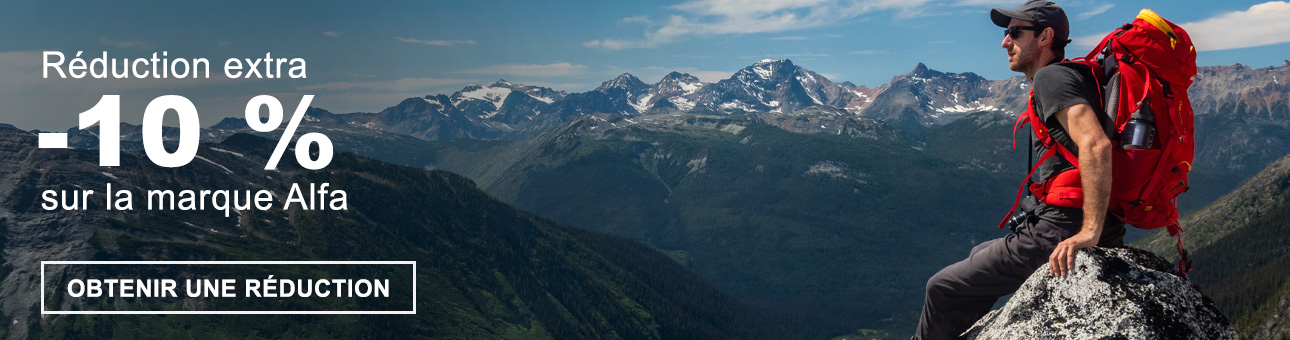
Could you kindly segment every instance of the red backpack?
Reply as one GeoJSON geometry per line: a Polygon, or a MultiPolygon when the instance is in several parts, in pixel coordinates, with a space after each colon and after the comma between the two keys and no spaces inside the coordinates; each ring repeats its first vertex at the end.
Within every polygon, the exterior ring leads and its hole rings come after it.
{"type": "MultiPolygon", "coordinates": [[[[1181,238],[1176,197],[1188,189],[1188,173],[1191,169],[1194,155],[1193,113],[1187,91],[1197,73],[1196,54],[1189,36],[1183,29],[1148,9],[1143,9],[1134,21],[1110,33],[1086,56],[1066,61],[1087,65],[1103,91],[1102,98],[1107,117],[1114,119],[1110,137],[1113,143],[1113,174],[1109,208],[1111,213],[1126,223],[1142,229],[1166,228],[1171,236],[1178,236],[1177,248],[1181,257],[1179,268],[1184,277],[1190,268],[1181,238]]],[[[1018,118],[1017,127],[1029,122],[1037,138],[1049,149],[1035,164],[1027,178],[1049,157],[1059,154],[1077,167],[1053,176],[1044,182],[1030,184],[1029,189],[1042,202],[1051,206],[1083,208],[1083,199],[1077,159],[1071,152],[1051,138],[1034,110],[1032,103],[1028,103],[1028,110],[1018,118]]],[[[1017,197],[1018,203],[1026,186],[1024,181],[1017,197]]],[[[1017,207],[1015,202],[1010,218],[1017,207]]]]}

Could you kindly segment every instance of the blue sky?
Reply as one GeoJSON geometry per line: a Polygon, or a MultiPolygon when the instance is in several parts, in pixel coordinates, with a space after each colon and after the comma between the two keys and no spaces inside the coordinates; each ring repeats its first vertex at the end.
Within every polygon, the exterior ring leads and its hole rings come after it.
{"type": "MultiPolygon", "coordinates": [[[[92,1],[6,3],[0,14],[0,46],[0,99],[8,104],[0,120],[20,127],[61,130],[76,124],[76,114],[89,108],[104,94],[122,94],[124,121],[137,123],[146,102],[159,95],[178,94],[192,98],[207,126],[225,116],[240,116],[246,101],[257,94],[278,94],[286,106],[293,106],[302,94],[316,94],[314,105],[337,112],[378,111],[407,97],[455,91],[469,84],[490,83],[498,78],[573,92],[586,91],[625,71],[653,84],[669,71],[689,72],[711,83],[763,58],[785,58],[837,81],[877,86],[923,62],[933,69],[951,72],[973,72],[994,80],[1014,76],[1006,67],[1006,55],[999,45],[1002,34],[988,19],[989,7],[1014,7],[1022,1],[968,0],[694,0],[688,1],[496,1],[380,2],[102,2],[92,1]],[[308,61],[308,79],[231,80],[218,76],[208,80],[179,79],[151,80],[40,79],[40,50],[95,55],[107,50],[113,58],[135,58],[166,50],[171,56],[202,57],[218,62],[230,57],[253,58],[271,51],[275,57],[302,57],[308,61]]],[[[1154,1],[1120,2],[1073,0],[1060,2],[1070,17],[1075,44],[1068,54],[1084,53],[1081,42],[1131,20],[1141,8],[1150,8],[1187,29],[1197,41],[1200,66],[1239,63],[1259,67],[1281,64],[1290,54],[1290,3],[1253,1],[1154,1]]]]}

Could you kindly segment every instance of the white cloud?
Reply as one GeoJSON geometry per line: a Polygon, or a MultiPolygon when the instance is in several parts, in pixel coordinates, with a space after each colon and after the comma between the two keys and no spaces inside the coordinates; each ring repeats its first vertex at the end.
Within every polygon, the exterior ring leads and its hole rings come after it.
{"type": "Polygon", "coordinates": [[[1081,20],[1085,20],[1097,15],[1104,13],[1116,6],[1113,4],[1104,4],[1089,11],[1078,14],[1077,18],[1081,20]]]}
{"type": "Polygon", "coordinates": [[[574,76],[586,73],[589,67],[585,65],[577,65],[564,62],[563,63],[541,64],[514,64],[496,65],[479,68],[458,71],[458,73],[471,74],[482,74],[506,76],[537,77],[566,76],[574,76]]]}
{"type": "MultiPolygon", "coordinates": [[[[1101,33],[1079,37],[1075,37],[1071,38],[1072,42],[1071,45],[1083,48],[1091,48],[1097,46],[1105,36],[1109,32],[1101,33]]],[[[1067,50],[1070,50],[1069,45],[1067,50]]]]}
{"type": "Polygon", "coordinates": [[[329,37],[336,38],[340,37],[341,33],[337,31],[323,31],[322,34],[329,37]]]}
{"type": "Polygon", "coordinates": [[[472,45],[478,44],[473,40],[424,40],[411,38],[397,37],[396,39],[401,42],[407,43],[428,45],[431,46],[446,46],[448,47],[465,44],[472,45]]]}
{"type": "Polygon", "coordinates": [[[620,23],[636,23],[653,24],[647,17],[642,15],[643,16],[636,16],[620,19],[620,23]]]}
{"type": "Polygon", "coordinates": [[[618,50],[634,48],[645,48],[652,47],[656,44],[648,43],[643,40],[617,39],[600,39],[598,40],[587,41],[582,43],[584,47],[595,48],[601,48],[611,50],[618,50]]]}
{"type": "Polygon", "coordinates": [[[1205,20],[1180,25],[1188,32],[1198,51],[1214,51],[1276,44],[1290,42],[1290,2],[1274,1],[1251,6],[1247,11],[1230,12],[1205,20]]]}
{"type": "MultiPolygon", "coordinates": [[[[1213,51],[1270,45],[1290,42],[1290,2],[1274,1],[1251,6],[1248,10],[1223,13],[1211,18],[1193,22],[1179,24],[1190,36],[1197,51],[1213,51]]],[[[1099,43],[1105,35],[1105,33],[1077,38],[1074,43],[1086,47],[1092,47],[1099,43]]]]}
{"type": "Polygon", "coordinates": [[[302,86],[295,88],[299,91],[315,91],[319,90],[330,91],[351,91],[358,90],[384,92],[395,91],[408,91],[453,84],[465,84],[474,80],[443,78],[404,78],[399,80],[383,81],[361,82],[344,81],[302,86]]]}
{"type": "Polygon", "coordinates": [[[100,38],[100,42],[106,45],[124,49],[131,48],[135,48],[148,49],[151,47],[148,43],[141,41],[117,41],[111,40],[107,38],[100,38]]]}
{"type": "Polygon", "coordinates": [[[624,39],[612,38],[600,39],[583,42],[585,47],[615,50],[634,48],[649,48],[668,43],[690,36],[714,36],[732,34],[771,33],[805,29],[835,24],[871,12],[886,10],[898,10],[903,18],[917,13],[918,7],[934,0],[697,0],[693,0],[671,7],[685,14],[671,16],[657,28],[645,32],[644,37],[624,39]]]}

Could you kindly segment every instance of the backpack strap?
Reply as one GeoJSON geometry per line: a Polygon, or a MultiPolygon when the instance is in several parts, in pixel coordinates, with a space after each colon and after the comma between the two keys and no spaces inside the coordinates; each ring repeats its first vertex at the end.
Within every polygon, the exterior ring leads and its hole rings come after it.
{"type": "Polygon", "coordinates": [[[998,226],[999,230],[1003,228],[1016,211],[1027,187],[1030,179],[1034,173],[1044,161],[1056,154],[1055,148],[1049,148],[1049,150],[1043,154],[1035,164],[1027,175],[1026,178],[1019,187],[1016,198],[1013,205],[998,226]]]}
{"type": "MultiPolygon", "coordinates": [[[[997,227],[1000,229],[1004,228],[1008,221],[1016,211],[1025,192],[1028,183],[1031,177],[1041,163],[1053,155],[1051,147],[1032,167],[1020,186],[1017,193],[1014,203],[997,227]]],[[[1020,114],[1017,120],[1014,124],[1012,143],[1013,150],[1016,150],[1016,133],[1021,127],[1030,122],[1035,114],[1033,107],[1033,95],[1034,89],[1032,88],[1028,97],[1027,110],[1020,114]]],[[[1027,145],[1028,149],[1031,146],[1027,145]]]]}
{"type": "MultiPolygon", "coordinates": [[[[1051,178],[1042,184],[1029,182],[1037,170],[1049,157],[1060,155],[1073,165],[1075,169],[1062,172],[1077,171],[1079,167],[1077,157],[1062,144],[1053,139],[1048,129],[1043,123],[1034,107],[1033,98],[1034,89],[1032,87],[1025,112],[1020,115],[1014,124],[1013,135],[1013,149],[1016,149],[1016,133],[1023,126],[1029,123],[1034,134],[1047,150],[1032,166],[1019,188],[1014,203],[1003,220],[999,223],[998,228],[1002,229],[1016,211],[1028,187],[1043,203],[1050,203],[1045,197],[1050,193],[1060,195],[1062,200],[1069,202],[1083,202],[1083,196],[1077,182],[1072,185],[1065,185],[1060,188],[1052,188],[1051,178]]],[[[1059,204],[1056,206],[1066,206],[1070,204],[1059,204]]]]}
{"type": "MultiPolygon", "coordinates": [[[[1188,257],[1188,254],[1183,245],[1181,233],[1180,230],[1177,234],[1177,239],[1176,248],[1180,256],[1179,267],[1179,272],[1183,278],[1189,280],[1187,273],[1191,271],[1192,267],[1188,257]]],[[[1175,232],[1174,229],[1179,229],[1176,225],[1170,229],[1171,234],[1175,232]]],[[[1195,287],[1199,290],[1199,285],[1195,287]]]]}

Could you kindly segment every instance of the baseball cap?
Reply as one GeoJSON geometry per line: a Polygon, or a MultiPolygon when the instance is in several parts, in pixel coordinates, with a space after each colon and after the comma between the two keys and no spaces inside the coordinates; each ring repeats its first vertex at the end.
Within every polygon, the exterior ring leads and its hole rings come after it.
{"type": "Polygon", "coordinates": [[[1012,10],[997,8],[992,9],[990,14],[992,22],[1000,27],[1007,28],[1010,21],[1014,18],[1033,22],[1038,25],[1055,29],[1054,41],[1070,42],[1069,38],[1069,22],[1064,10],[1054,2],[1043,0],[1030,0],[1012,10]]]}

